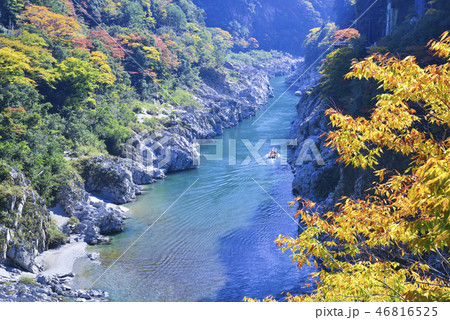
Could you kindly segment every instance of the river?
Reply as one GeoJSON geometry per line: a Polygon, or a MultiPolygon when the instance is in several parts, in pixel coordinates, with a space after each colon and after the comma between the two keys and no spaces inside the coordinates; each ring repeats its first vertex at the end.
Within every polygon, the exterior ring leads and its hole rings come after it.
{"type": "MultiPolygon", "coordinates": [[[[75,266],[76,279],[73,287],[88,288],[149,226],[153,225],[93,286],[110,292],[111,301],[242,301],[243,297],[263,298],[272,295],[279,299],[282,292],[301,293],[313,269],[309,268],[298,270],[292,262],[288,252],[284,254],[276,247],[274,241],[278,235],[296,236],[298,227],[289,216],[295,214],[295,208],[289,208],[288,201],[292,200],[291,184],[293,177],[290,166],[283,164],[280,159],[261,165],[252,159],[249,164],[241,165],[250,154],[241,139],[249,139],[254,146],[260,139],[268,139],[259,152],[262,156],[271,150],[270,139],[286,139],[296,114],[295,106],[298,100],[292,92],[288,92],[255,123],[265,109],[260,110],[255,118],[242,121],[237,127],[225,130],[224,135],[216,138],[224,141],[224,156],[222,160],[207,161],[203,158],[201,164],[197,169],[169,175],[166,179],[146,187],[144,194],[135,202],[127,205],[133,218],[126,220],[126,231],[113,237],[111,244],[90,248],[101,253],[100,263],[91,263],[82,258],[75,266]],[[235,165],[229,162],[229,140],[236,139],[237,160],[235,165]],[[175,200],[197,180],[195,184],[174,204],[175,200]]],[[[282,76],[271,80],[276,98],[288,88],[282,76]]],[[[214,153],[215,146],[206,146],[201,149],[204,154],[214,153]]],[[[270,99],[267,108],[276,100],[270,99]]]]}

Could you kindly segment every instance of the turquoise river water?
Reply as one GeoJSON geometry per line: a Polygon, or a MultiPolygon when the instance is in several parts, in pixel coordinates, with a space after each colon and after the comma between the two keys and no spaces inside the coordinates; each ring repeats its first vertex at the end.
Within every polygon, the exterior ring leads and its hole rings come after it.
{"type": "MultiPolygon", "coordinates": [[[[260,139],[268,139],[259,152],[262,156],[271,150],[270,139],[287,139],[291,123],[296,115],[295,106],[298,100],[292,92],[288,92],[253,125],[254,121],[265,109],[260,110],[255,118],[242,121],[237,127],[225,130],[224,135],[215,138],[224,140],[224,160],[206,161],[203,157],[197,169],[169,175],[165,180],[146,187],[144,194],[135,202],[126,206],[130,209],[131,219],[126,220],[126,231],[113,237],[111,244],[90,248],[101,253],[100,263],[90,263],[80,259],[75,266],[75,287],[88,288],[150,225],[154,224],[93,286],[109,292],[112,301],[241,301],[245,297],[263,298],[270,295],[282,299],[282,292],[300,293],[313,269],[297,270],[287,251],[284,255],[277,247],[274,242],[278,235],[296,236],[299,227],[277,204],[281,205],[292,217],[296,207],[290,208],[288,202],[293,199],[291,188],[293,176],[289,165],[283,165],[280,159],[267,161],[267,165],[261,165],[252,159],[248,165],[241,165],[250,154],[241,139],[249,139],[254,146],[260,139]],[[236,139],[237,159],[235,166],[229,162],[229,139],[236,139]],[[195,184],[172,206],[173,202],[196,180],[195,184]],[[157,222],[158,217],[167,210],[157,222]]],[[[271,80],[277,98],[287,87],[282,76],[271,80]]],[[[202,154],[214,153],[215,146],[202,147],[202,154]]],[[[269,100],[268,108],[276,98],[269,100]]]]}

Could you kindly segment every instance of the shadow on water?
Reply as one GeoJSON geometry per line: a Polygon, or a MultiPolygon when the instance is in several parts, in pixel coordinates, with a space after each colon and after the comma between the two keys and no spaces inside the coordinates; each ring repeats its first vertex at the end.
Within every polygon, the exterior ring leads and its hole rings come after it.
{"type": "MultiPolygon", "coordinates": [[[[276,203],[269,197],[258,206],[248,226],[244,228],[240,228],[221,238],[218,253],[221,264],[225,267],[226,282],[214,298],[208,297],[199,301],[232,301],[237,302],[242,301],[244,297],[263,299],[271,295],[278,301],[284,301],[287,292],[295,295],[311,293],[312,289],[304,286],[311,283],[309,274],[315,270],[307,267],[299,271],[293,262],[288,250],[284,255],[274,242],[278,235],[296,237],[298,228],[288,214],[276,203]]],[[[286,181],[266,191],[276,199],[282,199],[290,196],[285,193],[289,189],[290,181],[286,181]]],[[[289,166],[273,168],[277,171],[289,171],[289,166]]],[[[286,211],[286,205],[280,204],[286,211]]]]}

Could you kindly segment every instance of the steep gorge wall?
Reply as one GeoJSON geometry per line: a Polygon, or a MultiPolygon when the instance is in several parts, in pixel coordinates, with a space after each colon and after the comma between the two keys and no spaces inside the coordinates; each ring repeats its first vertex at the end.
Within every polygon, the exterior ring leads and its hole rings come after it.
{"type": "MultiPolygon", "coordinates": [[[[318,83],[319,75],[312,71],[299,81],[298,88],[303,93],[296,107],[298,115],[292,124],[290,137],[298,141],[290,161],[295,175],[292,185],[293,191],[304,199],[313,201],[318,204],[317,209],[322,212],[335,210],[335,206],[343,196],[355,199],[364,198],[373,184],[377,179],[371,169],[364,170],[343,164],[338,162],[339,154],[326,145],[327,133],[335,129],[331,126],[329,117],[324,114],[326,110],[333,107],[327,99],[323,98],[318,90],[308,91],[318,83]],[[302,152],[303,144],[308,138],[314,142],[319,151],[324,163],[318,163],[314,155],[309,151],[311,161],[298,161],[300,153],[302,152]]],[[[384,150],[383,156],[378,160],[379,164],[374,169],[398,170],[400,172],[408,167],[409,160],[388,150],[384,150]]]]}
{"type": "Polygon", "coordinates": [[[296,54],[301,53],[301,47],[310,29],[318,27],[324,22],[328,21],[333,7],[333,0],[310,1],[298,0],[226,0],[220,1],[198,0],[194,0],[194,3],[205,10],[206,20],[207,25],[211,27],[219,27],[228,31],[235,35],[255,38],[259,41],[260,49],[269,50],[275,49],[296,54]]]}
{"type": "Polygon", "coordinates": [[[1,166],[2,174],[2,184],[0,188],[0,263],[12,264],[25,270],[35,272],[38,270],[34,261],[35,256],[49,248],[50,240],[49,230],[51,226],[50,214],[45,205],[45,201],[32,189],[30,181],[25,178],[22,172],[11,167],[7,166],[1,166]]]}
{"type": "Polygon", "coordinates": [[[330,107],[326,101],[320,97],[315,96],[304,93],[297,104],[298,118],[292,123],[291,138],[297,139],[298,145],[294,151],[293,156],[290,160],[295,174],[292,186],[294,193],[300,195],[303,199],[313,201],[318,204],[317,209],[321,212],[333,210],[335,205],[342,196],[348,196],[357,198],[362,197],[365,191],[370,185],[373,180],[373,176],[369,171],[365,171],[348,167],[338,163],[338,153],[325,146],[326,140],[325,134],[332,129],[329,123],[329,118],[325,115],[325,111],[330,107]],[[299,155],[302,150],[302,142],[308,139],[312,139],[317,147],[325,164],[318,163],[314,155],[310,154],[312,161],[297,162],[299,155]]]}

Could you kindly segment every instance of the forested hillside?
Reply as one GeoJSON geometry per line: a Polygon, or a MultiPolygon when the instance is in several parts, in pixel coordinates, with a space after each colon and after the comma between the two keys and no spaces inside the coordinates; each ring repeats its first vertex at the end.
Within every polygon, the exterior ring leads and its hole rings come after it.
{"type": "MultiPolygon", "coordinates": [[[[173,1],[166,0],[144,1],[109,1],[5,0],[0,5],[0,106],[1,110],[0,127],[0,148],[1,159],[10,165],[22,170],[31,178],[33,186],[48,200],[52,199],[60,176],[67,174],[68,167],[63,154],[96,155],[105,152],[118,156],[122,144],[136,131],[152,130],[158,126],[165,127],[155,119],[144,124],[136,123],[136,112],[143,110],[158,111],[154,101],[187,107],[195,107],[198,103],[189,92],[198,84],[200,68],[220,68],[227,52],[235,45],[233,37],[227,32],[217,28],[205,28],[200,9],[187,0],[173,1]]],[[[258,47],[256,42],[246,44],[242,50],[258,47]]]]}
{"type": "Polygon", "coordinates": [[[450,5],[448,1],[391,1],[385,0],[374,3],[370,1],[358,0],[352,1],[335,2],[336,21],[311,30],[303,44],[305,58],[308,64],[319,62],[322,74],[321,86],[316,88],[322,96],[332,99],[336,105],[350,112],[358,111],[364,113],[374,106],[372,99],[377,92],[371,82],[362,82],[343,78],[350,69],[352,59],[362,59],[373,53],[379,53],[384,54],[389,52],[401,58],[411,55],[416,56],[422,66],[440,61],[426,46],[431,39],[438,39],[443,32],[450,28],[450,21],[449,17],[450,5]],[[352,29],[345,29],[352,25],[352,29]]]}
{"type": "Polygon", "coordinates": [[[297,0],[271,0],[267,1],[255,0],[227,0],[223,1],[193,0],[199,7],[204,8],[206,17],[206,22],[208,26],[216,26],[226,30],[236,37],[244,39],[251,37],[256,38],[259,42],[261,49],[268,50],[274,49],[299,54],[302,52],[301,44],[310,29],[321,26],[324,23],[329,21],[333,6],[333,0],[315,0],[311,1],[297,0]]]}

